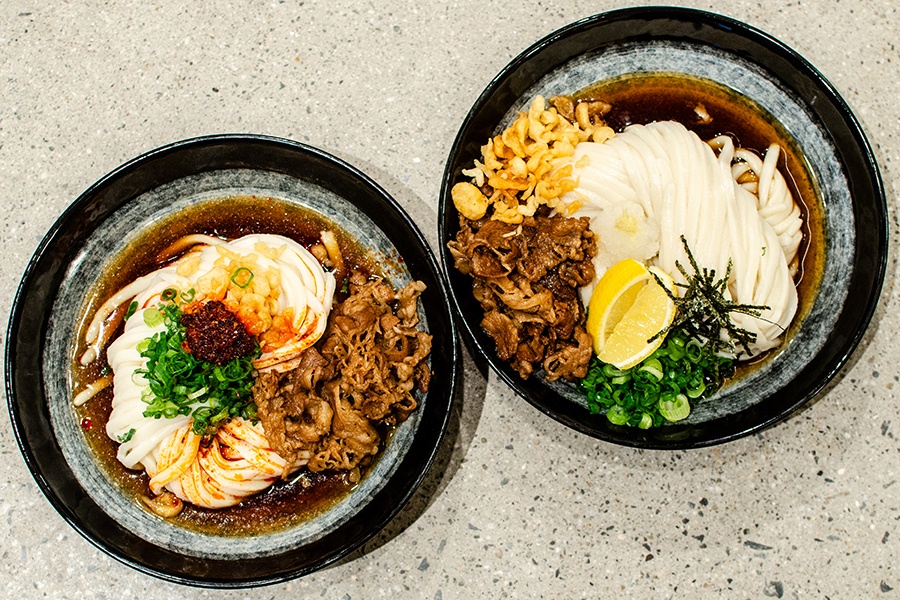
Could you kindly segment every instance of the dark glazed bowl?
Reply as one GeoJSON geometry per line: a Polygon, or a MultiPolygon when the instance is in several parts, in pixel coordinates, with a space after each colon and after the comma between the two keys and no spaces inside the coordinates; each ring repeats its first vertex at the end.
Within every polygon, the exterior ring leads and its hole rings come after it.
{"type": "Polygon", "coordinates": [[[846,362],[862,338],[875,309],[884,278],[887,255],[886,202],[882,182],[871,148],[856,118],[829,82],[805,59],[775,39],[739,21],[692,9],[655,7],[618,10],[589,17],[550,34],[520,54],[488,85],[468,114],[451,149],[442,182],[439,230],[442,263],[448,276],[453,304],[471,350],[482,355],[501,378],[535,408],[573,429],[610,442],[642,448],[679,449],[712,445],[739,438],[777,423],[815,397],[846,362]],[[447,244],[459,231],[458,218],[449,191],[480,154],[480,146],[511,123],[518,111],[526,110],[535,95],[571,94],[595,82],[638,72],[676,72],[709,79],[748,97],[774,116],[796,141],[808,161],[812,177],[823,199],[826,242],[823,280],[809,313],[784,347],[764,367],[697,404],[688,420],[649,430],[612,425],[603,414],[591,416],[576,385],[547,381],[539,374],[523,381],[496,353],[494,341],[479,326],[483,313],[472,295],[471,279],[456,271],[447,244]]]}
{"type": "Polygon", "coordinates": [[[249,135],[218,135],[183,141],[149,152],[123,165],[86,190],[55,223],[31,259],[17,293],[9,325],[5,360],[8,403],[17,441],[39,487],[63,518],[94,545],[131,567],[169,581],[208,587],[242,587],[273,583],[304,575],[331,563],[363,544],[395,516],[417,488],[434,458],[446,428],[458,373],[458,344],[444,282],[435,259],[419,230],[389,194],[359,170],[317,149],[287,140],[249,135]],[[186,530],[150,515],[122,495],[97,463],[76,423],[66,374],[72,351],[79,305],[86,289],[110,255],[146,222],[208,199],[250,194],[263,195],[306,206],[339,224],[369,248],[377,260],[392,265],[385,274],[395,286],[417,278],[428,286],[420,301],[420,317],[433,337],[431,387],[410,419],[399,427],[373,470],[346,499],[302,525],[285,530],[246,537],[218,537],[186,530]]]}

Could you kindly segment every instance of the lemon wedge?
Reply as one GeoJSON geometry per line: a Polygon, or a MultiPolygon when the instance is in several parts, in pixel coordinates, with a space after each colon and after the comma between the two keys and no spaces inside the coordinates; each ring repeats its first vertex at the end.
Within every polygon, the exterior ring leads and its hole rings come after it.
{"type": "Polygon", "coordinates": [[[600,360],[623,370],[631,368],[652,354],[663,343],[663,336],[648,341],[672,323],[675,313],[675,305],[666,290],[658,284],[653,274],[657,276],[670,291],[674,292],[674,282],[668,274],[654,266],[649,268],[634,259],[626,259],[617,263],[603,275],[592,293],[588,307],[587,330],[593,339],[595,352],[600,360]]]}

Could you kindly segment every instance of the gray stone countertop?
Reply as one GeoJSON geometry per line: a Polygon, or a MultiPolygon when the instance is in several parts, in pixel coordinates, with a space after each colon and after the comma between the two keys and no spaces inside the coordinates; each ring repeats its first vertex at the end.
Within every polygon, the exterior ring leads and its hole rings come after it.
{"type": "MultiPolygon", "coordinates": [[[[6,409],[0,415],[0,596],[8,598],[428,598],[889,598],[900,594],[900,447],[897,259],[893,248],[881,302],[863,343],[828,393],[786,421],[764,432],[721,446],[685,452],[641,451],[610,445],[570,431],[523,402],[494,375],[483,378],[466,354],[463,393],[435,468],[408,505],[379,535],[339,564],[290,583],[241,591],[210,591],[169,584],[139,573],[100,552],[63,521],[40,492],[19,453],[6,409]]],[[[626,3],[547,0],[535,3],[457,0],[439,3],[393,0],[362,2],[297,1],[137,2],[7,0],[0,5],[0,262],[0,321],[7,322],[17,283],[40,240],[67,205],[94,181],[135,155],[172,141],[215,132],[255,132],[300,140],[334,153],[367,172],[397,198],[436,248],[438,191],[444,163],[457,129],[480,92],[509,60],[542,36],[572,21],[626,3]]],[[[900,6],[893,0],[688,2],[683,4],[727,14],[762,29],[805,55],[835,85],[863,124],[882,170],[889,199],[891,237],[898,238],[895,191],[900,185],[900,6]]]]}

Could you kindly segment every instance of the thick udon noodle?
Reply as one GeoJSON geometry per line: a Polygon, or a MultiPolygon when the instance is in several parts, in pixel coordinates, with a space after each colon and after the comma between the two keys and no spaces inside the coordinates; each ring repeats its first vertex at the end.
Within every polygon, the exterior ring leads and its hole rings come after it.
{"type": "Polygon", "coordinates": [[[252,234],[229,242],[205,236],[195,236],[198,244],[177,260],[132,282],[99,308],[87,333],[88,342],[94,344],[81,359],[85,364],[97,359],[97,347],[103,346],[102,324],[121,303],[134,300],[137,309],[126,323],[123,333],[108,346],[107,358],[113,373],[113,402],[106,430],[111,439],[124,440],[118,447],[117,459],[129,469],[144,469],[150,478],[150,490],[156,495],[166,490],[197,506],[216,508],[231,506],[271,485],[284,475],[302,466],[309,457],[300,455],[290,464],[272,450],[260,425],[236,416],[221,427],[208,443],[201,444],[202,436],[192,432],[192,417],[155,418],[144,416],[149,383],[135,371],[146,368],[147,359],[140,354],[139,343],[166,329],[165,323],[148,324],[143,314],[161,301],[164,290],[196,290],[196,301],[223,300],[231,291],[228,277],[234,267],[227,266],[251,261],[257,274],[254,290],[269,293],[260,295],[272,315],[290,315],[290,337],[275,344],[263,342],[261,355],[253,363],[258,371],[289,369],[295,365],[303,351],[313,345],[324,332],[335,291],[335,279],[305,247],[282,235],[252,234]]]}
{"type": "Polygon", "coordinates": [[[743,304],[766,306],[759,317],[732,312],[733,323],[757,336],[750,348],[752,356],[776,347],[797,310],[798,300],[794,279],[798,263],[797,254],[802,238],[802,214],[777,166],[780,148],[772,143],[763,159],[747,149],[736,149],[730,136],[720,136],[706,143],[678,122],[665,121],[631,126],[604,143],[583,142],[576,145],[573,161],[578,187],[563,199],[580,207],[572,215],[591,217],[591,228],[599,234],[601,250],[595,259],[596,275],[593,283],[582,290],[586,302],[600,277],[623,254],[638,252],[634,258],[655,264],[683,283],[677,264],[689,265],[681,239],[683,235],[700,268],[714,270],[722,278],[731,260],[733,267],[727,290],[728,299],[743,304]],[[609,230],[612,222],[625,227],[633,237],[643,237],[643,243],[631,248],[604,247],[604,230],[609,230]]]}

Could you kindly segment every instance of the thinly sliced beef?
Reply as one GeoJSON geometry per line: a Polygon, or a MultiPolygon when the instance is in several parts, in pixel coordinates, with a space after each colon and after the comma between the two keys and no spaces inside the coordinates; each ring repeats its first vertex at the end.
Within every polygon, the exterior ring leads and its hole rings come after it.
{"type": "Polygon", "coordinates": [[[518,329],[512,318],[498,310],[492,310],[486,313],[481,323],[481,325],[484,329],[496,342],[498,354],[502,360],[509,360],[515,356],[518,349],[519,343],[518,329]]]}
{"type": "Polygon", "coordinates": [[[486,219],[471,221],[461,217],[456,239],[448,243],[457,269],[473,276],[473,293],[485,313],[481,326],[495,340],[499,357],[509,362],[522,378],[527,378],[537,369],[543,369],[548,380],[562,379],[573,380],[584,377],[591,357],[591,339],[585,328],[585,312],[577,290],[594,278],[594,268],[591,260],[596,253],[596,241],[586,217],[578,219],[549,214],[544,210],[516,225],[486,219]]]}
{"type": "Polygon", "coordinates": [[[413,282],[397,292],[378,278],[373,281],[354,273],[350,281],[350,296],[333,309],[327,329],[319,343],[305,352],[297,368],[287,373],[267,372],[258,377],[253,389],[258,415],[273,449],[290,462],[307,453],[313,455],[308,464],[309,470],[351,469],[378,452],[382,438],[378,428],[403,422],[417,406],[415,393],[427,391],[431,374],[426,358],[431,348],[431,336],[418,329],[417,301],[425,286],[420,282],[413,282]]]}

